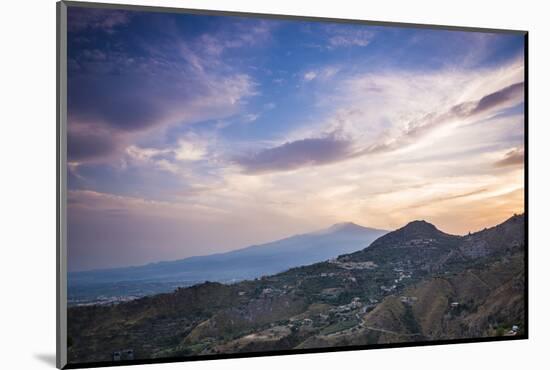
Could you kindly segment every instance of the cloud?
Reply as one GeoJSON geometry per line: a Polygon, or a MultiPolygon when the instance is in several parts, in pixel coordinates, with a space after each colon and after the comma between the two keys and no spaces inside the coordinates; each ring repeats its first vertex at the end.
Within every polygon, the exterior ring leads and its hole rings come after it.
{"type": "Polygon", "coordinates": [[[233,66],[226,65],[222,58],[207,54],[193,38],[182,42],[180,38],[166,38],[166,43],[148,43],[142,48],[125,49],[105,48],[100,52],[94,49],[72,49],[69,57],[73,66],[69,73],[68,86],[69,160],[90,161],[104,160],[124,153],[124,148],[154,131],[160,135],[165,127],[228,117],[239,112],[246,99],[256,94],[256,84],[250,76],[240,72],[233,66]]]}
{"type": "Polygon", "coordinates": [[[317,77],[317,73],[314,71],[309,71],[304,74],[304,80],[307,81],[311,81],[317,77]]]}
{"type": "MultiPolygon", "coordinates": [[[[366,146],[361,147],[361,142],[357,142],[352,139],[336,139],[336,132],[345,137],[340,126],[333,127],[331,132],[324,138],[308,138],[289,141],[281,145],[262,150],[251,156],[241,157],[235,161],[243,168],[246,173],[262,173],[293,170],[303,167],[315,166],[347,160],[364,156],[391,152],[412,145],[435,130],[456,121],[467,121],[472,118],[480,119],[482,114],[493,113],[498,109],[519,102],[523,97],[523,83],[516,83],[486,95],[476,101],[469,101],[453,105],[448,109],[440,113],[432,112],[425,114],[419,118],[406,122],[400,130],[391,130],[394,134],[366,146]]],[[[502,160],[506,163],[517,161],[518,153],[511,153],[509,158],[502,160]]]]}
{"type": "Polygon", "coordinates": [[[334,76],[335,74],[339,72],[340,69],[335,67],[330,66],[318,70],[314,70],[308,71],[304,74],[303,79],[307,82],[314,80],[314,79],[327,80],[334,76]]]}
{"type": "Polygon", "coordinates": [[[481,99],[479,101],[474,109],[470,113],[474,114],[486,111],[493,108],[497,107],[502,104],[506,103],[519,97],[523,97],[524,91],[524,82],[519,82],[521,83],[516,83],[509,86],[493,93],[485,96],[481,99]]]}
{"type": "Polygon", "coordinates": [[[172,150],[168,149],[143,148],[133,145],[126,148],[126,153],[129,159],[135,163],[152,165],[154,168],[174,174],[179,173],[179,167],[173,159],[174,153],[172,150]]]}
{"type": "Polygon", "coordinates": [[[333,35],[329,37],[328,41],[329,47],[327,48],[332,49],[346,47],[365,47],[369,45],[374,35],[372,32],[364,29],[347,28],[337,27],[332,30],[333,35]]]}
{"type": "Polygon", "coordinates": [[[311,138],[288,142],[278,146],[262,150],[252,155],[238,158],[235,161],[248,173],[263,173],[275,171],[286,171],[296,169],[305,166],[321,165],[335,162],[348,157],[351,150],[351,143],[348,141],[331,137],[323,138],[311,138]]]}
{"type": "Polygon", "coordinates": [[[208,145],[205,139],[192,134],[188,134],[178,140],[176,145],[169,147],[160,148],[144,147],[136,145],[130,145],[125,149],[126,159],[131,163],[143,166],[145,164],[151,165],[154,168],[169,172],[173,174],[186,174],[186,170],[190,162],[196,162],[205,159],[208,153],[208,145]]]}
{"type": "Polygon", "coordinates": [[[506,153],[505,157],[495,163],[496,168],[497,167],[522,166],[524,165],[525,161],[525,157],[524,148],[516,148],[506,153]]]}
{"type": "Polygon", "coordinates": [[[246,123],[250,123],[255,121],[262,115],[258,113],[248,113],[243,116],[243,122],[246,123]]]}
{"type": "Polygon", "coordinates": [[[467,198],[487,192],[488,191],[487,187],[482,189],[475,190],[465,193],[455,194],[442,196],[433,198],[416,203],[407,207],[411,209],[416,208],[424,207],[428,205],[432,206],[435,204],[455,200],[459,200],[463,198],[467,198]]]}
{"type": "Polygon", "coordinates": [[[261,45],[265,45],[271,37],[272,28],[277,27],[278,22],[274,21],[270,21],[258,20],[259,21],[245,23],[237,22],[232,23],[222,28],[218,33],[214,34],[204,33],[197,40],[197,45],[208,54],[218,56],[228,50],[261,45]]]}
{"type": "Polygon", "coordinates": [[[178,142],[178,146],[175,152],[175,159],[182,161],[195,161],[203,159],[207,153],[207,144],[198,140],[194,140],[180,139],[178,142]]]}
{"type": "Polygon", "coordinates": [[[510,85],[497,91],[484,96],[477,101],[472,101],[456,104],[446,111],[442,113],[431,112],[416,120],[408,122],[403,130],[397,135],[383,142],[370,145],[369,147],[355,154],[357,156],[391,151],[399,149],[414,142],[442,125],[458,120],[463,120],[475,117],[499,108],[503,106],[510,106],[519,102],[523,99],[524,83],[522,82],[510,85]]]}
{"type": "Polygon", "coordinates": [[[250,77],[244,74],[218,75],[207,72],[193,75],[183,66],[180,70],[173,71],[176,75],[170,76],[154,65],[154,60],[149,60],[142,67],[151,69],[143,74],[139,68],[130,66],[120,75],[99,72],[91,75],[74,76],[70,81],[69,117],[70,123],[91,123],[109,128],[115,131],[133,132],[145,130],[154,126],[209,118],[222,117],[234,112],[237,105],[244,98],[254,94],[254,86],[250,77]]]}
{"type": "Polygon", "coordinates": [[[330,51],[341,48],[363,48],[369,45],[375,37],[375,32],[372,31],[372,27],[366,27],[362,25],[328,24],[320,23],[316,25],[308,24],[302,27],[302,31],[309,35],[314,35],[321,38],[316,40],[313,42],[309,41],[303,46],[330,51]]]}
{"type": "Polygon", "coordinates": [[[89,8],[69,7],[67,17],[68,15],[67,26],[69,32],[78,32],[88,30],[101,30],[109,33],[113,32],[116,27],[126,25],[130,19],[130,13],[122,10],[98,9],[89,8]]]}

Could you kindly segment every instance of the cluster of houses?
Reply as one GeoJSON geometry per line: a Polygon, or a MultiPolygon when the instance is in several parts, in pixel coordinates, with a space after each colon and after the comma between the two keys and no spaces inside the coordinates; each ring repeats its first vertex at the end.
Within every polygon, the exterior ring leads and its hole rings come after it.
{"type": "MultiPolygon", "coordinates": [[[[339,276],[339,274],[332,272],[328,273],[322,273],[318,276],[325,278],[323,277],[327,277],[331,278],[337,276],[339,276]]],[[[349,276],[344,278],[345,281],[349,281],[354,283],[358,282],[356,278],[352,276],[349,276]]]]}
{"type": "Polygon", "coordinates": [[[341,268],[348,270],[354,270],[373,269],[377,267],[378,267],[373,261],[355,262],[342,261],[337,259],[332,259],[327,262],[337,265],[340,269],[341,268]]]}
{"type": "MultiPolygon", "coordinates": [[[[364,302],[363,302],[360,297],[355,297],[347,304],[346,304],[331,308],[328,312],[321,312],[310,318],[291,318],[288,323],[287,326],[292,329],[300,327],[313,327],[316,322],[322,324],[320,325],[327,324],[330,320],[332,315],[342,321],[352,320],[356,318],[360,321],[360,315],[367,312],[379,303],[378,299],[370,298],[364,302]]],[[[359,326],[364,325],[360,323],[359,326]]]]}
{"type": "MultiPolygon", "coordinates": [[[[260,297],[269,297],[281,295],[286,293],[291,290],[293,286],[284,285],[280,290],[279,288],[267,287],[263,288],[261,292],[260,293],[260,297]]],[[[241,295],[245,295],[247,293],[245,292],[240,292],[237,294],[241,295]]]]}
{"type": "Polygon", "coordinates": [[[419,238],[417,239],[410,239],[412,240],[408,241],[407,246],[417,246],[428,245],[436,241],[432,238],[419,238]]]}
{"type": "Polygon", "coordinates": [[[398,276],[396,280],[395,278],[395,282],[399,282],[403,280],[404,279],[408,279],[412,277],[412,273],[411,272],[407,272],[402,268],[394,268],[394,272],[398,273],[398,276]]]}
{"type": "Polygon", "coordinates": [[[264,288],[261,293],[261,295],[266,296],[272,295],[274,291],[274,290],[275,289],[267,287],[269,288],[264,288]]]}
{"type": "Polygon", "coordinates": [[[395,284],[390,286],[382,285],[381,284],[380,289],[384,292],[388,293],[393,291],[398,287],[395,284]]]}
{"type": "Polygon", "coordinates": [[[397,267],[393,269],[393,273],[397,273],[397,275],[393,280],[391,285],[382,285],[380,286],[380,290],[385,293],[389,293],[394,292],[397,288],[397,284],[399,284],[402,280],[406,279],[410,279],[412,277],[412,273],[411,272],[407,272],[404,268],[400,267],[397,267]]]}
{"type": "Polygon", "coordinates": [[[106,306],[115,305],[121,303],[131,301],[141,297],[131,295],[125,296],[107,296],[101,295],[94,299],[90,301],[86,300],[72,300],[69,304],[81,307],[99,305],[106,306]]]}
{"type": "Polygon", "coordinates": [[[350,303],[348,304],[338,306],[330,310],[331,312],[340,313],[346,313],[357,309],[361,307],[362,305],[361,301],[359,297],[354,297],[350,303]]]}

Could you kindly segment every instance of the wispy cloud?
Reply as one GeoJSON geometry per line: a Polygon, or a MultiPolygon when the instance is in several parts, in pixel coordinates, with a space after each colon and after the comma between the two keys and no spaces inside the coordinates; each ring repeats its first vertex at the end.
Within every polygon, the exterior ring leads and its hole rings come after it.
{"type": "Polygon", "coordinates": [[[329,66],[327,67],[322,68],[315,70],[310,70],[304,73],[303,78],[306,82],[312,81],[316,79],[324,81],[328,80],[334,76],[339,72],[340,68],[333,66],[329,66]]]}
{"type": "Polygon", "coordinates": [[[270,40],[273,29],[277,27],[277,22],[268,22],[261,20],[255,20],[253,24],[249,22],[243,23],[239,22],[235,22],[225,27],[215,34],[209,33],[202,34],[197,40],[196,44],[209,55],[214,55],[218,56],[228,50],[261,45],[264,45],[270,40]]]}
{"type": "Polygon", "coordinates": [[[361,27],[346,26],[340,27],[331,26],[327,28],[329,32],[328,43],[328,48],[333,49],[347,47],[365,47],[369,45],[374,36],[374,32],[361,27]]]}
{"type": "Polygon", "coordinates": [[[248,113],[243,116],[243,121],[246,123],[250,123],[256,121],[260,116],[260,114],[258,113],[248,113]]]}
{"type": "MultiPolygon", "coordinates": [[[[336,138],[337,129],[329,136],[322,138],[308,138],[287,142],[279,146],[268,148],[251,155],[241,157],[235,161],[248,173],[260,173],[293,170],[302,167],[323,165],[369,155],[379,154],[398,150],[413,144],[440,127],[454,122],[471,123],[471,119],[480,119],[483,114],[494,114],[498,109],[511,106],[522,101],[524,85],[521,81],[481,97],[478,101],[467,101],[453,105],[445,111],[427,113],[417,119],[406,122],[400,130],[393,129],[379,142],[375,142],[361,149],[361,142],[354,142],[353,137],[349,139],[336,138]]],[[[523,153],[510,152],[508,157],[499,163],[511,163],[522,160],[523,153]]]]}
{"type": "Polygon", "coordinates": [[[431,131],[436,129],[440,126],[458,120],[466,120],[487,112],[493,109],[497,109],[502,106],[510,106],[518,103],[523,100],[524,86],[524,82],[513,84],[483,97],[477,101],[472,101],[456,104],[446,111],[438,114],[433,113],[429,113],[425,115],[418,120],[408,122],[403,130],[396,136],[382,143],[376,143],[355,154],[360,155],[390,151],[399,149],[414,142],[431,131]]]}
{"type": "Polygon", "coordinates": [[[202,138],[196,135],[189,134],[180,137],[175,145],[168,147],[157,148],[151,147],[143,147],[136,145],[130,145],[125,149],[126,153],[125,159],[133,164],[142,165],[149,165],[157,169],[180,175],[186,175],[192,162],[200,161],[205,159],[209,152],[208,143],[208,139],[202,138]]]}
{"type": "Polygon", "coordinates": [[[482,189],[474,190],[466,193],[446,195],[432,198],[428,200],[424,200],[420,202],[408,206],[408,208],[415,208],[424,207],[429,204],[431,206],[437,205],[435,204],[455,200],[459,200],[463,198],[467,198],[484,193],[488,191],[488,189],[484,188],[482,189]]]}

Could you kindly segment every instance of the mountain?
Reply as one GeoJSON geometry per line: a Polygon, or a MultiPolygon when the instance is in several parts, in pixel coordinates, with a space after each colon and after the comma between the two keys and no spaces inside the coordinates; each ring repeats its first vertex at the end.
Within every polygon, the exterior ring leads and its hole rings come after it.
{"type": "Polygon", "coordinates": [[[432,224],[423,220],[417,220],[409,223],[403,227],[392,232],[385,238],[380,238],[379,243],[391,241],[396,242],[404,242],[416,239],[428,239],[447,238],[451,235],[443,232],[439,230],[432,224]]]}
{"type": "Polygon", "coordinates": [[[229,285],[209,282],[116,305],[68,308],[69,360],[75,363],[110,360],[111,352],[130,347],[138,359],[280,350],[489,337],[508,335],[522,336],[525,332],[525,224],[523,215],[516,215],[497,226],[464,236],[448,235],[425,221],[414,221],[377,239],[367,248],[329,260],[295,268],[273,275],[229,285]]]}
{"type": "MultiPolygon", "coordinates": [[[[413,221],[402,227],[377,239],[369,246],[376,250],[381,249],[387,252],[387,248],[398,249],[420,247],[423,252],[435,249],[447,249],[455,245],[461,237],[444,233],[428,222],[424,221],[413,221]]],[[[366,248],[351,255],[350,258],[355,259],[361,259],[366,252],[366,248]]]]}
{"type": "Polygon", "coordinates": [[[297,235],[265,244],[252,246],[229,252],[188,258],[174,261],[154,263],[142,266],[69,273],[69,296],[82,299],[100,295],[122,295],[136,289],[137,296],[148,292],[157,293],[165,289],[170,292],[177,285],[189,285],[206,281],[233,282],[277,273],[294,267],[322,261],[363,248],[387,231],[364,227],[353,223],[341,223],[316,232],[297,235]]]}

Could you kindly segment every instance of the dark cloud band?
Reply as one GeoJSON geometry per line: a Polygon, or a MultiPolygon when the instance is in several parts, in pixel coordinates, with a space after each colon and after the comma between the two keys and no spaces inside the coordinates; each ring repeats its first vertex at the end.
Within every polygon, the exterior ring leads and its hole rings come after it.
{"type": "Polygon", "coordinates": [[[250,156],[236,159],[237,163],[242,166],[247,173],[261,173],[266,172],[291,170],[306,166],[322,165],[339,161],[349,156],[351,152],[351,144],[349,141],[337,139],[332,137],[315,138],[299,140],[286,143],[280,146],[264,150],[250,156]]]}
{"type": "Polygon", "coordinates": [[[520,149],[515,149],[507,153],[504,158],[496,162],[495,165],[497,167],[504,167],[524,165],[525,160],[525,156],[524,149],[522,148],[520,149]]]}

